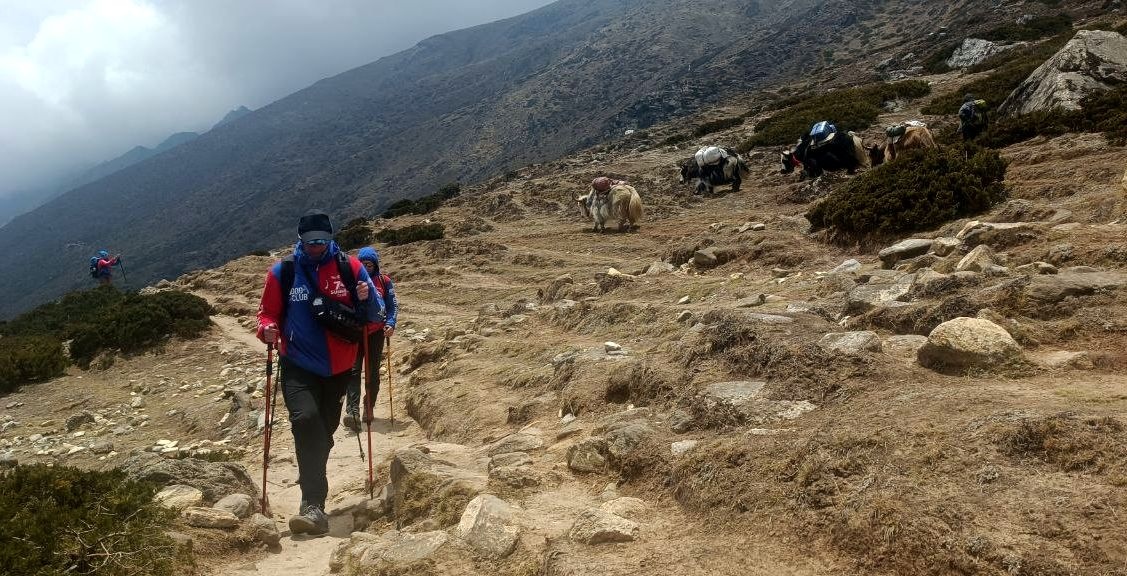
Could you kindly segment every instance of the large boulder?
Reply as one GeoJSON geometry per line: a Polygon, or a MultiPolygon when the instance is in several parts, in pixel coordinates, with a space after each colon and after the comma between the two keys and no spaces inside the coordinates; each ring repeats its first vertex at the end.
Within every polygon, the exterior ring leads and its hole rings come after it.
{"type": "Polygon", "coordinates": [[[259,495],[259,489],[242,465],[232,462],[211,462],[194,458],[174,459],[163,458],[153,453],[145,452],[136,455],[126,460],[121,467],[129,479],[137,481],[151,482],[160,486],[168,486],[177,484],[191,486],[201,491],[203,495],[203,503],[210,505],[230,494],[248,494],[254,496],[259,495]]]}
{"type": "Polygon", "coordinates": [[[489,557],[502,558],[512,553],[516,546],[520,535],[520,528],[515,522],[513,509],[508,503],[492,495],[484,494],[474,498],[467,506],[456,529],[457,535],[476,551],[489,557]]]}
{"type": "Polygon", "coordinates": [[[635,539],[639,531],[639,526],[635,523],[612,513],[597,509],[589,509],[580,514],[568,532],[569,538],[574,541],[590,545],[618,542],[629,542],[635,539]]]}
{"type": "Polygon", "coordinates": [[[1002,44],[983,39],[973,38],[967,38],[951,55],[945,62],[948,67],[954,69],[963,69],[972,67],[999,53],[1026,44],[1024,43],[1002,44]]]}
{"type": "Polygon", "coordinates": [[[1081,30],[1061,50],[1039,67],[1010,94],[999,110],[1003,115],[1021,115],[1058,108],[1069,110],[1079,110],[1081,99],[1095,92],[1108,90],[1127,82],[1127,38],[1117,32],[1096,30],[1081,30]]]}
{"type": "Polygon", "coordinates": [[[1069,271],[1063,271],[1055,275],[1042,275],[1033,277],[1030,283],[1025,290],[1027,296],[1037,301],[1045,303],[1057,303],[1071,297],[1079,297],[1116,290],[1127,284],[1127,274],[1111,272],[1098,272],[1080,273],[1069,271]]]}
{"type": "Polygon", "coordinates": [[[936,327],[928,337],[927,343],[919,349],[918,358],[921,365],[939,369],[962,371],[970,369],[990,370],[1024,364],[1022,348],[1004,328],[984,319],[965,317],[959,317],[943,323],[936,327]]]}

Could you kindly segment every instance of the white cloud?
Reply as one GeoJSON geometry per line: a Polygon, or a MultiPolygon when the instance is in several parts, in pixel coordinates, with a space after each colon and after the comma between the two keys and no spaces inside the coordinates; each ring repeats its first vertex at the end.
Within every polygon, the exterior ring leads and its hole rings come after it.
{"type": "Polygon", "coordinates": [[[507,17],[547,4],[549,0],[480,0],[472,2],[444,0],[109,0],[30,2],[23,0],[0,0],[0,194],[35,186],[67,170],[109,159],[138,144],[152,146],[175,131],[206,130],[229,110],[243,104],[255,109],[312,83],[402,49],[430,35],[507,17]]]}

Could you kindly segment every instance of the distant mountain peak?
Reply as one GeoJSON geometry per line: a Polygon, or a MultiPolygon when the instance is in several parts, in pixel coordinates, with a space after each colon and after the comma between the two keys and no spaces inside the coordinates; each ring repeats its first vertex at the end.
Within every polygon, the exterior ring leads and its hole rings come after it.
{"type": "Polygon", "coordinates": [[[253,111],[245,106],[240,105],[239,107],[230,111],[217,123],[211,128],[214,129],[238,119],[252,112],[253,111]]]}

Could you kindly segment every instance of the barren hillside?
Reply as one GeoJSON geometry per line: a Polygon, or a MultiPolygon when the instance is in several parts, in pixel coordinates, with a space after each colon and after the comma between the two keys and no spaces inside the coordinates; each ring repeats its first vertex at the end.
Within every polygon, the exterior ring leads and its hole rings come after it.
{"type": "MultiPolygon", "coordinates": [[[[384,267],[398,283],[403,319],[393,347],[395,426],[383,394],[375,433],[378,482],[397,486],[387,510],[367,502],[356,437],[339,431],[331,465],[333,531],[322,540],[289,539],[270,552],[253,547],[247,535],[188,528],[206,574],[328,573],[329,569],[436,574],[1120,574],[1127,559],[1124,494],[1127,315],[1127,191],[1120,188],[1127,152],[1094,133],[1028,141],[1004,150],[1011,199],[971,222],[960,220],[915,238],[958,238],[949,255],[923,255],[892,271],[876,255],[883,246],[837,247],[807,234],[808,185],[778,174],[773,153],[753,154],[751,179],[739,193],[697,198],[675,179],[675,162],[706,141],[654,147],[625,142],[532,166],[474,188],[425,218],[446,225],[447,239],[380,249],[384,267]],[[918,365],[916,351],[934,327],[954,317],[980,317],[1001,325],[1021,346],[1021,361],[1003,370],[947,375],[918,365]],[[603,173],[627,179],[641,191],[647,211],[639,231],[593,234],[569,199],[603,173]],[[520,534],[505,555],[488,552],[450,528],[478,491],[518,507],[510,520],[520,534]],[[574,526],[594,513],[617,517],[620,542],[590,544],[574,526]],[[994,249],[994,265],[979,272],[954,272],[963,257],[979,244],[994,249]],[[725,256],[719,266],[696,253],[709,246],[725,256]]],[[[211,337],[43,384],[7,396],[2,441],[21,460],[110,466],[164,438],[197,450],[235,450],[258,483],[263,349],[249,335],[268,258],[251,256],[173,282],[210,299],[220,312],[211,337]],[[62,424],[79,409],[97,413],[84,438],[62,424]]],[[[297,507],[292,444],[281,421],[269,487],[275,518],[282,520],[297,507]]],[[[706,142],[733,143],[745,138],[751,126],[713,135],[706,142]]],[[[917,117],[918,101],[880,121],[917,117]]],[[[952,74],[928,78],[940,92],[955,86],[952,74]]]]}

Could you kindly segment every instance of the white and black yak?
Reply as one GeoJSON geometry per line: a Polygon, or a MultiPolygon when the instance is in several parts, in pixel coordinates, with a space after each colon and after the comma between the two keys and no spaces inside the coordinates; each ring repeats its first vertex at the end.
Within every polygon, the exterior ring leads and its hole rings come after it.
{"type": "Polygon", "coordinates": [[[681,183],[686,184],[696,178],[695,194],[712,194],[715,186],[731,184],[731,192],[738,192],[744,177],[748,176],[750,172],[747,164],[734,149],[710,146],[699,149],[692,158],[685,159],[679,162],[681,183]]]}

